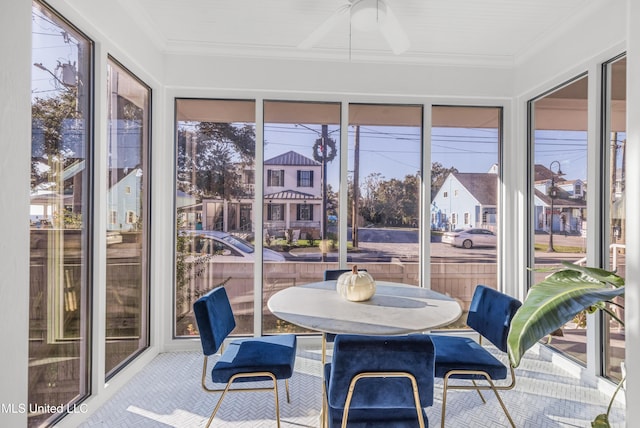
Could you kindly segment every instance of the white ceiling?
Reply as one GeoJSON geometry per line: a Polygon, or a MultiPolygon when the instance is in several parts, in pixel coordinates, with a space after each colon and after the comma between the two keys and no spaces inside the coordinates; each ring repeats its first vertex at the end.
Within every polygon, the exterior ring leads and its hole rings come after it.
{"type": "Polygon", "coordinates": [[[189,53],[213,55],[348,61],[366,61],[426,64],[437,63],[509,66],[517,63],[567,29],[602,0],[386,0],[409,37],[411,45],[409,50],[400,55],[394,55],[379,32],[366,33],[351,29],[351,42],[348,14],[343,15],[331,32],[311,49],[305,50],[297,47],[301,42],[347,0],[122,0],[122,5],[135,16],[139,25],[158,43],[158,48],[167,53],[189,53]]]}

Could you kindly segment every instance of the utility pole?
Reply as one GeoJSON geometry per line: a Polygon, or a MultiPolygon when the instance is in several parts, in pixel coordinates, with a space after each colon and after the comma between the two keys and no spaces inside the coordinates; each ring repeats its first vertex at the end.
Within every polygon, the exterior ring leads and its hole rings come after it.
{"type": "Polygon", "coordinates": [[[359,156],[360,146],[360,127],[358,124],[356,128],[354,148],[354,164],[353,187],[352,210],[352,242],[353,248],[358,248],[358,217],[359,215],[358,211],[359,191],[359,156]]]}
{"type": "Polygon", "coordinates": [[[549,169],[552,173],[551,180],[551,186],[548,192],[548,196],[550,197],[550,207],[551,209],[549,219],[549,241],[548,245],[547,252],[555,252],[553,240],[553,227],[554,205],[554,200],[558,195],[558,190],[555,185],[555,180],[556,176],[560,177],[563,174],[561,170],[561,166],[559,161],[555,160],[550,163],[549,169]],[[553,169],[554,164],[558,166],[557,172],[554,172],[553,169]]]}
{"type": "Polygon", "coordinates": [[[327,200],[327,146],[329,137],[328,134],[328,125],[323,124],[321,128],[322,148],[322,205],[321,209],[322,213],[322,224],[321,229],[323,246],[322,257],[322,262],[326,261],[326,257],[327,221],[327,214],[326,210],[327,200]]]}

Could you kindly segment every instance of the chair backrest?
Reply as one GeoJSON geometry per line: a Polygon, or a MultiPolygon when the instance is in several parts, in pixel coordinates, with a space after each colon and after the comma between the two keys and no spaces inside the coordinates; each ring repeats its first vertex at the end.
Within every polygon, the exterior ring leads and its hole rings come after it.
{"type": "MultiPolygon", "coordinates": [[[[324,280],[326,281],[333,280],[337,280],[340,275],[347,272],[351,272],[353,270],[351,269],[337,269],[333,270],[325,270],[324,273],[324,280]]],[[[365,272],[368,270],[364,269],[358,269],[358,271],[361,271],[365,272]]]]}
{"type": "Polygon", "coordinates": [[[509,332],[511,321],[516,312],[522,303],[518,300],[505,294],[483,285],[478,285],[475,290],[471,303],[467,319],[467,325],[475,330],[492,343],[503,352],[507,352],[507,337],[509,332]]]}
{"type": "MultiPolygon", "coordinates": [[[[417,334],[402,336],[370,336],[341,334],[336,337],[331,365],[331,369],[327,394],[330,406],[334,408],[344,408],[351,380],[355,375],[365,372],[408,372],[416,377],[422,407],[433,405],[434,361],[435,354],[433,344],[429,335],[417,334]]],[[[363,378],[356,384],[350,407],[351,409],[416,408],[411,384],[408,378],[390,378],[363,378]]]]}
{"type": "Polygon", "coordinates": [[[224,287],[217,287],[201,297],[195,302],[193,307],[202,345],[204,355],[211,355],[216,353],[225,339],[236,326],[231,306],[226,291],[224,287]]]}

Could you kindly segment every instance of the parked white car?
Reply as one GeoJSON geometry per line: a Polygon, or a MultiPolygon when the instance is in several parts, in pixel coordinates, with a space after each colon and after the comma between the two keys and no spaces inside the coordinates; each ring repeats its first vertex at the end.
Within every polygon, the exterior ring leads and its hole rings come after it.
{"type": "MultiPolygon", "coordinates": [[[[255,257],[255,250],[253,245],[241,238],[237,237],[225,232],[217,231],[197,230],[183,231],[192,237],[192,246],[191,251],[195,253],[212,255],[216,257],[220,257],[222,261],[254,261],[255,257]]],[[[263,260],[268,262],[279,261],[285,261],[284,257],[281,253],[265,248],[263,250],[263,260]]]]}
{"type": "Polygon", "coordinates": [[[442,238],[442,242],[458,247],[469,249],[473,247],[495,247],[497,244],[497,237],[495,233],[487,229],[477,228],[471,228],[469,229],[457,229],[451,232],[445,232],[442,238]]]}

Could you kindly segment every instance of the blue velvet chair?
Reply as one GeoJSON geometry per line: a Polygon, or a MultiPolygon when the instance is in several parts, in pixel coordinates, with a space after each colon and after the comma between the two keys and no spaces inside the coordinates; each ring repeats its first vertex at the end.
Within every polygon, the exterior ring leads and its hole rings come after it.
{"type": "Polygon", "coordinates": [[[482,401],[486,402],[480,390],[492,390],[512,426],[515,426],[513,421],[502,400],[498,391],[512,389],[515,385],[515,373],[511,364],[508,367],[482,346],[482,337],[486,338],[502,352],[507,353],[507,339],[512,319],[521,304],[518,300],[500,292],[483,285],[477,285],[470,306],[466,324],[481,335],[478,343],[473,338],[441,335],[431,335],[432,340],[436,349],[435,368],[435,376],[444,379],[442,405],[441,424],[443,428],[445,424],[446,400],[448,390],[473,389],[477,391],[482,401]],[[449,385],[450,379],[462,379],[471,380],[471,385],[449,385]],[[509,370],[511,381],[508,385],[496,385],[494,381],[507,379],[509,370]],[[475,380],[485,380],[489,385],[479,385],[475,380]]]}
{"type": "MultiPolygon", "coordinates": [[[[351,272],[351,269],[329,269],[324,271],[324,281],[337,280],[339,276],[344,273],[351,272]]],[[[321,361],[324,366],[326,359],[326,347],[327,343],[332,343],[335,339],[336,335],[331,333],[323,333],[322,344],[322,359],[321,361]]],[[[358,271],[362,271],[366,272],[366,269],[358,269],[358,271]]]]}
{"type": "Polygon", "coordinates": [[[222,347],[224,341],[236,325],[229,299],[224,287],[218,287],[198,299],[193,305],[204,355],[204,362],[202,376],[202,386],[205,391],[222,393],[207,423],[207,427],[211,424],[227,392],[242,391],[274,391],[277,426],[280,427],[279,407],[277,383],[277,379],[284,379],[288,402],[289,396],[288,379],[292,376],[296,353],[297,338],[293,334],[255,338],[244,338],[231,341],[221,354],[211,370],[211,382],[225,384],[224,388],[218,389],[210,388],[206,385],[208,357],[218,352],[222,347]],[[273,381],[273,387],[239,388],[232,389],[233,382],[252,382],[269,380],[273,381]]]}
{"type": "Polygon", "coordinates": [[[369,336],[340,334],[336,336],[332,361],[324,366],[324,414],[328,421],[328,427],[370,428],[377,427],[411,428],[428,426],[428,420],[423,408],[433,405],[434,359],[434,347],[428,335],[418,334],[402,336],[369,336]]]}

